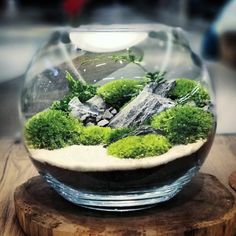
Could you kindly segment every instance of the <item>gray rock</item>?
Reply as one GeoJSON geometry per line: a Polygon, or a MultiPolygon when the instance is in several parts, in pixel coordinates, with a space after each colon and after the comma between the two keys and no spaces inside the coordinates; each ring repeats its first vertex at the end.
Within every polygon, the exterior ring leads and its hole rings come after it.
{"type": "Polygon", "coordinates": [[[83,115],[82,115],[80,119],[82,120],[80,121],[84,121],[90,116],[87,114],[83,115]]]}
{"type": "Polygon", "coordinates": [[[159,84],[155,82],[152,82],[146,85],[143,90],[144,91],[152,93],[154,93],[163,97],[167,97],[170,91],[175,85],[175,81],[166,81],[164,82],[159,84]]]}
{"type": "Polygon", "coordinates": [[[114,115],[108,110],[106,110],[102,116],[103,119],[107,119],[110,120],[114,115]]]}
{"type": "Polygon", "coordinates": [[[97,123],[98,127],[99,126],[103,127],[109,124],[109,121],[105,119],[102,120],[97,123]]]}
{"type": "Polygon", "coordinates": [[[100,112],[104,112],[106,108],[106,104],[105,102],[100,96],[96,95],[90,99],[86,102],[87,105],[96,110],[100,112]]]}
{"type": "Polygon", "coordinates": [[[166,109],[174,106],[174,102],[170,99],[161,97],[161,96],[150,92],[144,91],[142,91],[138,96],[121,110],[110,122],[109,126],[116,128],[121,127],[128,127],[142,124],[153,115],[161,112],[166,109]]]}
{"type": "Polygon", "coordinates": [[[162,130],[153,128],[151,126],[145,125],[141,125],[143,126],[140,126],[131,132],[129,135],[136,135],[134,136],[139,135],[154,134],[159,134],[164,135],[164,132],[162,130]]]}
{"type": "Polygon", "coordinates": [[[89,106],[82,103],[80,101],[77,97],[74,97],[69,103],[68,105],[70,110],[71,110],[71,115],[77,118],[81,118],[80,119],[85,115],[87,115],[87,117],[95,117],[100,113],[97,110],[93,109],[89,106]]]}
{"type": "Polygon", "coordinates": [[[101,114],[100,116],[99,114],[96,118],[96,122],[99,122],[102,118],[101,114]]]}
{"type": "Polygon", "coordinates": [[[94,126],[95,124],[91,122],[89,122],[85,125],[90,126],[94,126]]]}
{"type": "Polygon", "coordinates": [[[110,111],[112,115],[113,113],[113,115],[117,114],[117,110],[115,108],[110,111]]]}

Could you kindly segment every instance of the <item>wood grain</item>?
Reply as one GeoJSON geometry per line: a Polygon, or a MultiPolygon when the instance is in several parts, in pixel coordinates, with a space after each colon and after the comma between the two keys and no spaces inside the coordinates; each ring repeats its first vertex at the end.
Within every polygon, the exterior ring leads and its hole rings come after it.
{"type": "Polygon", "coordinates": [[[176,197],[167,203],[162,204],[144,211],[138,212],[118,214],[107,213],[87,210],[73,205],[62,198],[46,184],[44,180],[39,176],[31,178],[29,181],[17,188],[14,197],[16,210],[20,224],[28,236],[59,236],[63,235],[72,236],[90,235],[109,236],[115,235],[119,236],[126,235],[153,235],[160,236],[183,235],[192,235],[199,236],[203,235],[220,236],[234,236],[233,226],[236,224],[236,201],[234,197],[214,176],[206,174],[199,174],[176,197]]]}
{"type": "MultiPolygon", "coordinates": [[[[0,140],[0,213],[0,236],[24,236],[23,232],[20,228],[16,219],[13,202],[13,194],[16,187],[24,182],[28,179],[37,174],[33,166],[27,156],[27,154],[22,144],[16,144],[11,140],[0,140]]],[[[228,184],[228,178],[231,173],[236,170],[236,135],[230,136],[216,136],[213,146],[209,154],[207,159],[200,171],[214,175],[236,196],[236,192],[231,189],[228,184]]]]}

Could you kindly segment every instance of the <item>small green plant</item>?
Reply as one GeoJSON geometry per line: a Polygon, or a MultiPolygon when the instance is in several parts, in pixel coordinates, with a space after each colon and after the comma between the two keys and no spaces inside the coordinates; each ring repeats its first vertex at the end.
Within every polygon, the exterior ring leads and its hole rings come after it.
{"type": "Polygon", "coordinates": [[[93,145],[106,144],[108,139],[111,132],[111,128],[107,127],[91,126],[89,126],[84,128],[82,133],[80,136],[80,142],[84,145],[93,145]]]}
{"type": "Polygon", "coordinates": [[[133,130],[130,128],[124,128],[126,127],[122,128],[112,129],[110,134],[107,140],[107,144],[111,144],[112,143],[129,135],[129,133],[133,130]]]}
{"type": "Polygon", "coordinates": [[[165,76],[166,72],[163,72],[157,71],[153,73],[151,72],[147,72],[145,76],[145,78],[148,84],[150,82],[155,82],[160,84],[164,82],[165,80],[165,76]]]}
{"type": "Polygon", "coordinates": [[[192,143],[199,139],[203,138],[203,139],[207,137],[210,131],[213,127],[213,117],[211,113],[205,111],[200,108],[194,106],[186,105],[181,105],[174,107],[164,111],[157,115],[154,115],[151,122],[151,126],[154,128],[160,129],[164,131],[169,139],[173,144],[183,144],[192,143]]]}
{"type": "Polygon", "coordinates": [[[96,93],[97,88],[94,86],[86,84],[79,80],[75,80],[72,76],[67,70],[66,72],[66,78],[68,82],[69,91],[68,95],[65,95],[61,100],[53,102],[50,108],[50,109],[55,110],[60,110],[69,113],[70,111],[69,107],[68,105],[72,98],[74,97],[78,97],[81,102],[85,102],[94,96],[96,93]]]}
{"type": "Polygon", "coordinates": [[[127,79],[122,79],[118,80],[112,81],[98,88],[97,93],[99,95],[109,104],[114,107],[118,109],[122,107],[125,103],[129,102],[133,97],[137,96],[144,86],[144,82],[142,81],[127,79]]]}
{"type": "Polygon", "coordinates": [[[36,148],[55,149],[60,148],[74,144],[79,144],[79,137],[82,131],[82,124],[76,119],[70,116],[64,112],[55,110],[47,110],[37,114],[28,120],[25,126],[24,132],[27,143],[30,147],[36,148]]]}
{"type": "Polygon", "coordinates": [[[197,106],[199,107],[203,107],[209,103],[210,99],[210,97],[206,89],[197,82],[196,81],[184,78],[181,78],[176,80],[176,84],[174,88],[170,91],[169,96],[171,99],[178,100],[177,102],[181,104],[184,104],[190,101],[194,101],[197,106]]]}
{"type": "Polygon", "coordinates": [[[73,97],[78,97],[81,102],[85,102],[91,98],[96,95],[96,90],[98,89],[94,86],[88,84],[84,84],[83,82],[79,80],[75,80],[72,76],[67,70],[66,73],[66,78],[68,82],[68,85],[70,93],[73,97]]]}
{"type": "Polygon", "coordinates": [[[153,156],[160,155],[166,152],[170,149],[171,145],[168,140],[168,139],[163,136],[154,134],[147,134],[149,135],[139,136],[130,136],[119,140],[115,142],[108,146],[108,154],[111,155],[121,158],[140,158],[149,156],[153,156]]]}

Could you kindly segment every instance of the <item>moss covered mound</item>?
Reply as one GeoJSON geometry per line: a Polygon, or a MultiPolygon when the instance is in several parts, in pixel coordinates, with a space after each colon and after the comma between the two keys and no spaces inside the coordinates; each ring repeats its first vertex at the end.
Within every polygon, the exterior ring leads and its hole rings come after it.
{"type": "Polygon", "coordinates": [[[97,93],[99,95],[109,104],[114,107],[118,109],[120,108],[134,97],[137,96],[144,86],[144,82],[142,81],[126,79],[119,79],[121,80],[112,81],[98,88],[97,93]]]}
{"type": "Polygon", "coordinates": [[[112,129],[109,136],[107,140],[107,144],[111,144],[112,143],[129,135],[129,133],[133,130],[130,128],[118,128],[116,129],[112,129]]]}
{"type": "Polygon", "coordinates": [[[192,143],[199,139],[203,138],[207,138],[210,131],[213,127],[213,117],[211,113],[207,112],[200,108],[187,105],[183,105],[174,107],[162,112],[158,115],[154,115],[151,122],[151,126],[154,128],[160,129],[164,131],[169,139],[173,144],[183,144],[192,143]]]}
{"type": "Polygon", "coordinates": [[[175,100],[178,99],[180,100],[182,104],[193,100],[198,107],[203,107],[209,103],[210,99],[210,97],[206,89],[197,82],[196,81],[184,78],[181,78],[176,80],[176,84],[174,88],[170,91],[169,96],[170,98],[175,100]]]}
{"type": "Polygon", "coordinates": [[[54,110],[47,110],[37,114],[28,120],[25,126],[24,132],[26,140],[29,146],[36,148],[55,149],[64,147],[69,145],[78,144],[79,142],[79,137],[81,133],[83,128],[80,122],[76,119],[67,115],[65,112],[54,110]]]}
{"type": "Polygon", "coordinates": [[[164,136],[152,134],[147,134],[149,135],[139,136],[130,136],[119,140],[111,144],[108,148],[108,154],[121,158],[140,158],[149,156],[153,156],[160,155],[168,151],[171,146],[171,145],[168,140],[164,136]]]}
{"type": "Polygon", "coordinates": [[[86,145],[93,145],[106,144],[111,132],[111,128],[107,127],[93,126],[89,126],[84,128],[82,133],[81,134],[79,139],[80,139],[81,144],[86,145]]]}

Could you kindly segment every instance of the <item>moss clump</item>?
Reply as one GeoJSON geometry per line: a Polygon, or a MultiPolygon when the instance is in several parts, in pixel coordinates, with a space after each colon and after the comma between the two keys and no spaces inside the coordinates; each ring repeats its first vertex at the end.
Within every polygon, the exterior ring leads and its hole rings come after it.
{"type": "Polygon", "coordinates": [[[129,133],[133,130],[130,128],[118,128],[116,129],[112,129],[107,141],[107,144],[110,144],[129,135],[129,133]]]}
{"type": "Polygon", "coordinates": [[[121,158],[140,158],[149,156],[153,156],[160,155],[168,151],[171,146],[171,145],[168,140],[164,136],[153,134],[147,134],[149,135],[139,136],[130,136],[119,140],[111,144],[108,148],[108,154],[121,158]]]}
{"type": "Polygon", "coordinates": [[[138,94],[144,86],[144,82],[142,81],[126,79],[119,79],[121,80],[112,81],[98,88],[97,93],[99,95],[109,104],[114,107],[118,109],[120,108],[134,97],[138,95],[138,94]]]}
{"type": "Polygon", "coordinates": [[[164,111],[157,115],[154,115],[151,122],[151,126],[154,128],[160,129],[164,131],[169,139],[173,144],[183,144],[192,143],[199,139],[207,137],[210,131],[213,127],[213,117],[211,113],[205,111],[200,108],[188,105],[184,105],[168,109],[168,110],[164,111]]]}
{"type": "Polygon", "coordinates": [[[107,127],[91,126],[89,126],[84,128],[82,133],[80,136],[80,142],[84,145],[93,145],[106,144],[108,139],[111,132],[111,128],[107,127]]]}
{"type": "Polygon", "coordinates": [[[70,112],[70,110],[68,106],[69,103],[73,97],[74,96],[68,95],[66,96],[64,96],[61,100],[53,102],[50,108],[50,109],[54,110],[58,110],[68,113],[70,112]]]}
{"type": "Polygon", "coordinates": [[[67,115],[67,114],[61,111],[53,110],[47,110],[37,114],[28,120],[25,126],[24,132],[26,140],[29,146],[36,148],[55,149],[64,147],[70,145],[79,143],[79,137],[82,131],[82,126],[80,122],[76,119],[67,115]]]}
{"type": "Polygon", "coordinates": [[[169,96],[172,99],[177,99],[183,104],[190,101],[194,101],[197,106],[199,107],[203,107],[209,103],[210,99],[210,97],[206,89],[197,82],[189,79],[181,78],[176,80],[176,84],[174,88],[170,91],[169,96]]]}

